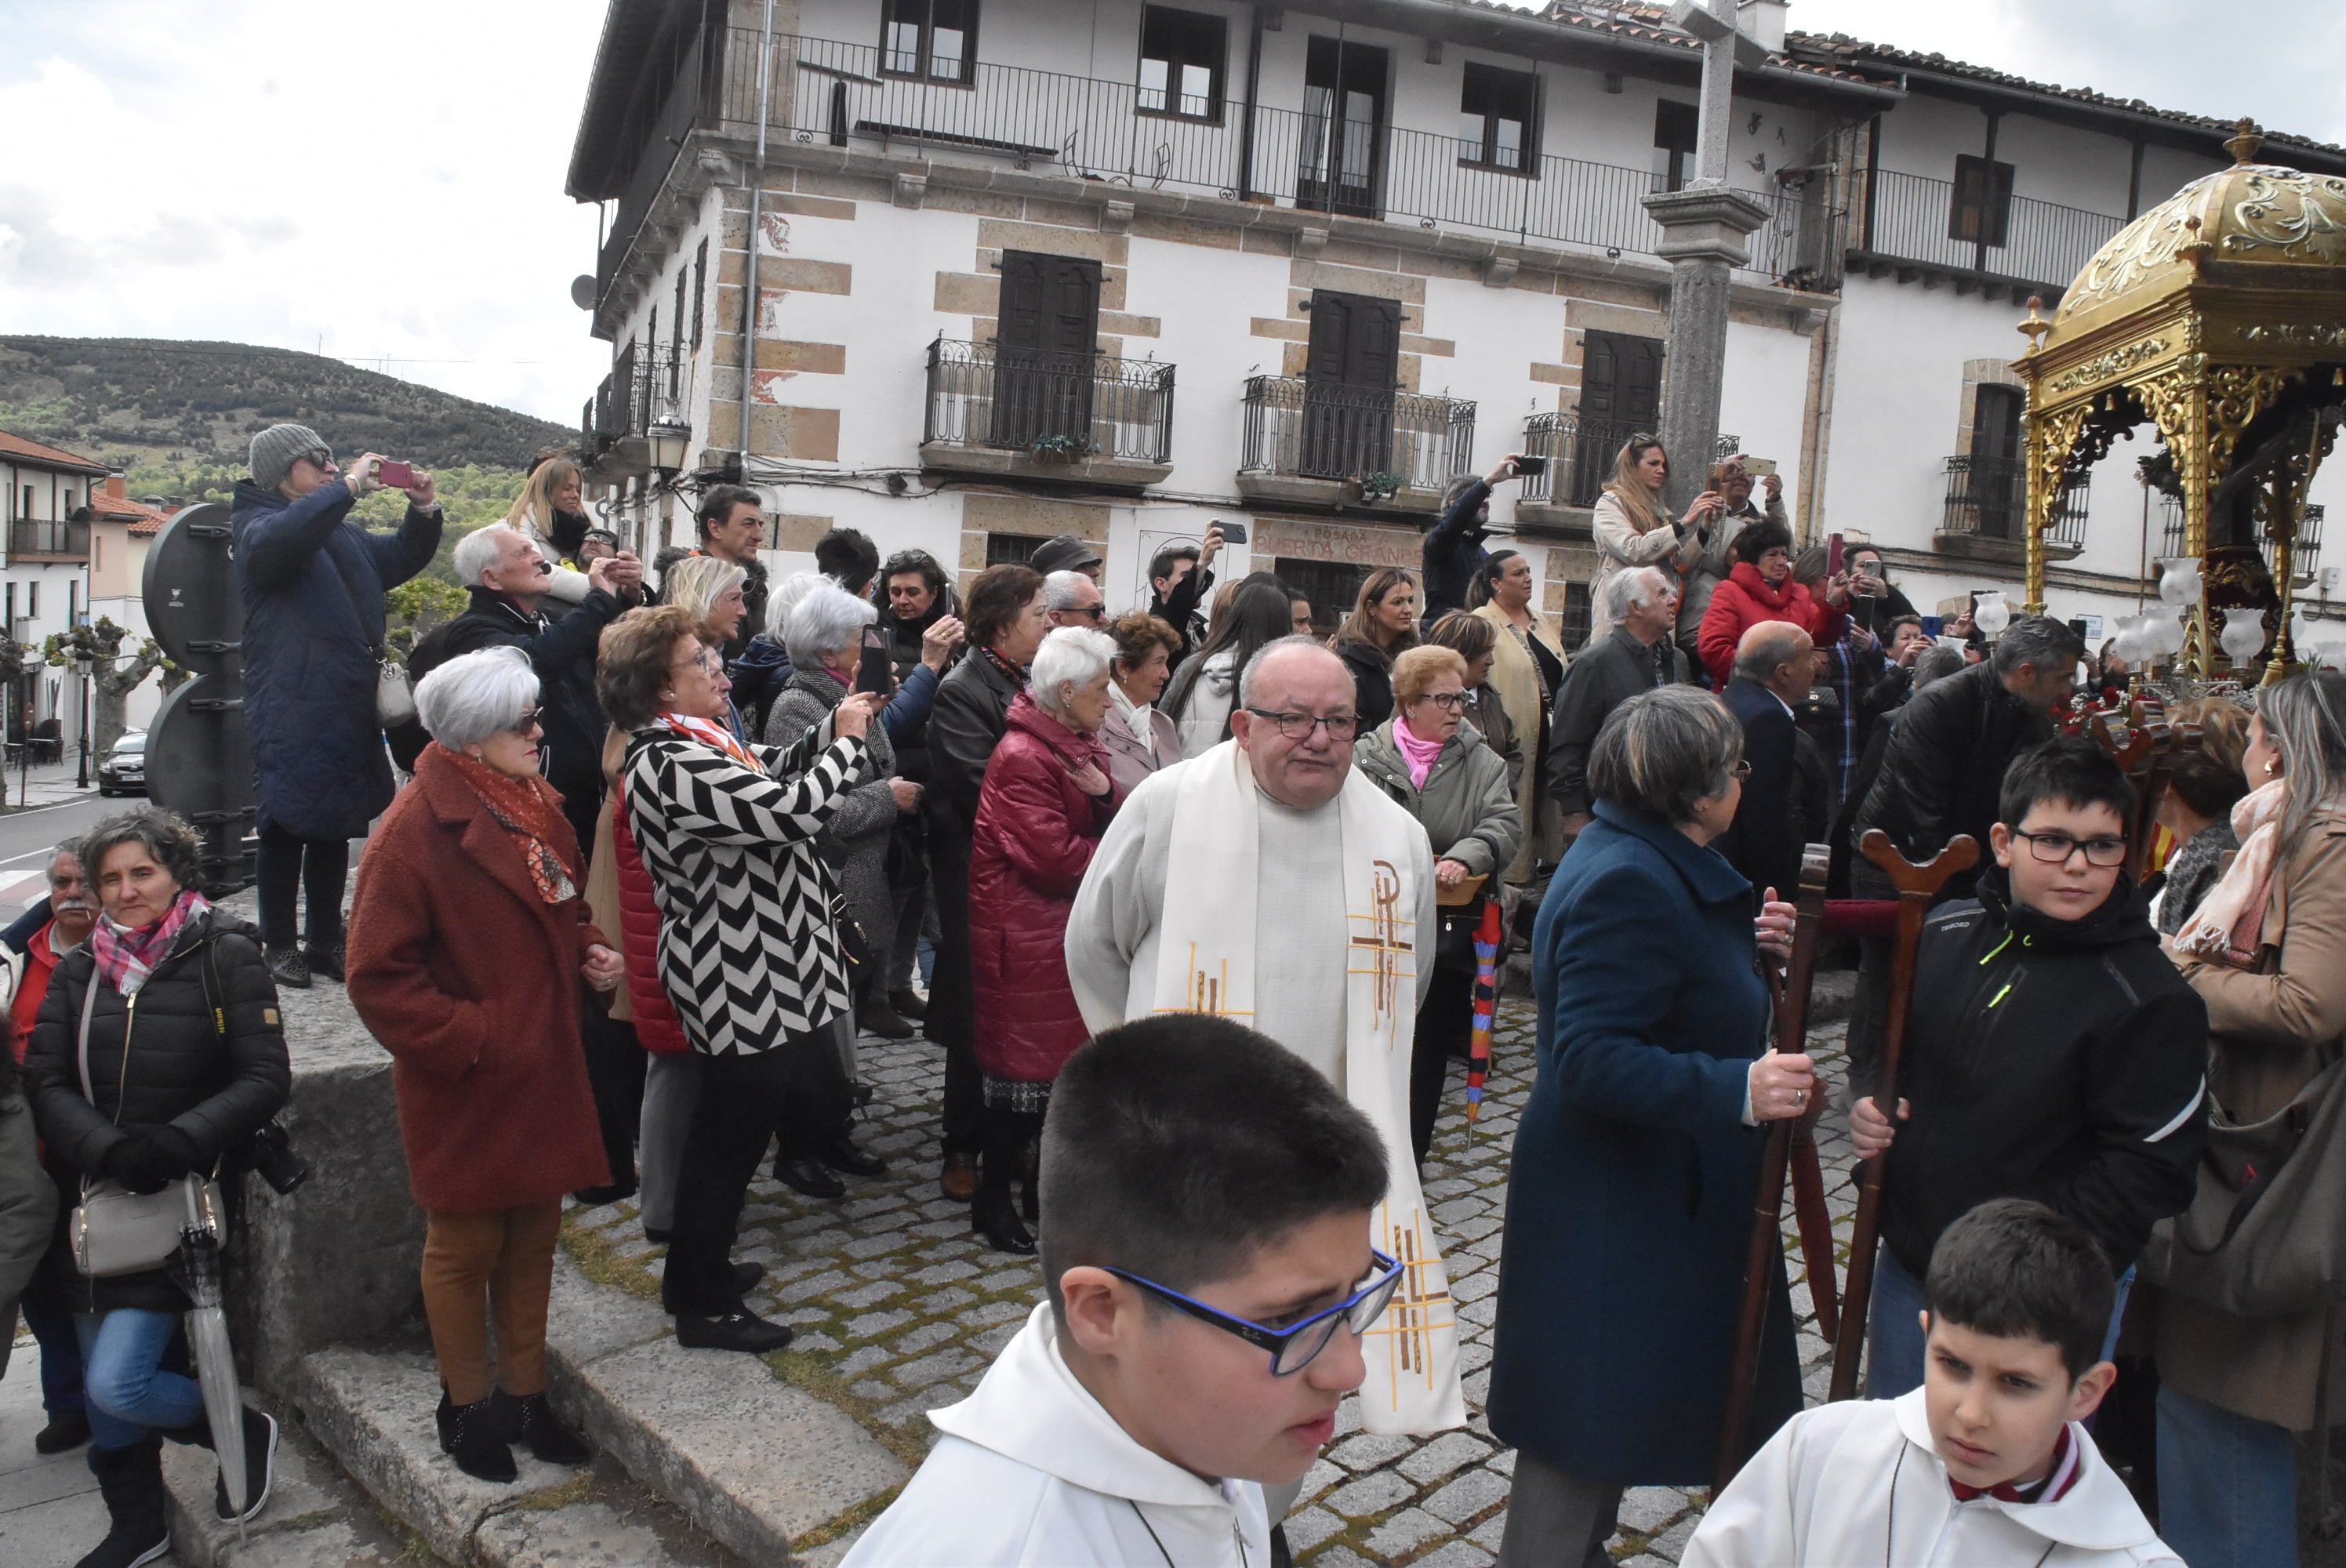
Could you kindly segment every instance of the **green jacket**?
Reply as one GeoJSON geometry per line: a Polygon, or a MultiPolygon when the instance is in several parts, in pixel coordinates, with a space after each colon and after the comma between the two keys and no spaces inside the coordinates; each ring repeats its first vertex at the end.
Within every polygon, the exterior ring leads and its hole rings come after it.
{"type": "Polygon", "coordinates": [[[1436,860],[1450,859],[1464,864],[1474,874],[1489,876],[1511,864],[1519,846],[1522,826],[1506,765],[1471,723],[1464,723],[1435,759],[1422,789],[1412,783],[1406,762],[1392,735],[1398,715],[1357,742],[1353,764],[1425,827],[1436,860]]]}

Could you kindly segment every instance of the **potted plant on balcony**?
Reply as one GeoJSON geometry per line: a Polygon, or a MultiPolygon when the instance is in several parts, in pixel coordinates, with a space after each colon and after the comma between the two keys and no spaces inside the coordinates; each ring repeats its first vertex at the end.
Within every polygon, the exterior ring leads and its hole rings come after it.
{"type": "Polygon", "coordinates": [[[1038,461],[1047,464],[1070,465],[1090,455],[1094,450],[1094,443],[1086,437],[1070,434],[1055,434],[1038,438],[1034,443],[1032,451],[1038,461]]]}
{"type": "Polygon", "coordinates": [[[1372,504],[1392,499],[1404,484],[1403,476],[1385,471],[1373,471],[1352,477],[1351,484],[1354,498],[1362,503],[1372,504]]]}

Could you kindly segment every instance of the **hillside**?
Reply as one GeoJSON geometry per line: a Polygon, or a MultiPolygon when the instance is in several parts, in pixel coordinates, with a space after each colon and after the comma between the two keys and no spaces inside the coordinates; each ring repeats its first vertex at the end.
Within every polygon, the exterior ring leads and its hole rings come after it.
{"type": "Polygon", "coordinates": [[[196,471],[228,464],[241,473],[252,432],[271,423],[291,422],[318,429],[342,454],[372,450],[395,453],[436,470],[471,464],[492,470],[522,470],[540,451],[576,443],[574,430],[308,352],[232,343],[131,339],[84,339],[0,335],[0,428],[124,466],[165,465],[196,471]]]}

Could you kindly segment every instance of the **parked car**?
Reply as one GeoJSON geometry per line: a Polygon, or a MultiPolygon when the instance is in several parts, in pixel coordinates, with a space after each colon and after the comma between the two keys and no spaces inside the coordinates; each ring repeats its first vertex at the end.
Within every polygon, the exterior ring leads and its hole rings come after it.
{"type": "Polygon", "coordinates": [[[128,732],[118,738],[100,764],[97,774],[97,787],[100,796],[128,795],[146,796],[145,756],[148,736],[144,730],[128,732]]]}

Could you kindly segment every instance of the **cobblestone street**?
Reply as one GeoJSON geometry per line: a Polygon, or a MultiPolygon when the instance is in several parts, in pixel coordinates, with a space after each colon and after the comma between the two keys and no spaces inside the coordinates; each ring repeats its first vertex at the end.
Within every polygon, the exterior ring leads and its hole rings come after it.
{"type": "MultiPolygon", "coordinates": [[[[923,1040],[891,1044],[867,1036],[862,1044],[863,1074],[878,1090],[861,1141],[891,1159],[896,1168],[831,1205],[809,1201],[769,1177],[754,1184],[737,1257],[766,1263],[770,1273],[750,1305],[799,1330],[789,1351],[767,1359],[775,1374],[842,1406],[910,1464],[934,1441],[923,1412],[964,1397],[1041,1296],[1035,1263],[989,1252],[970,1232],[967,1206],[938,1196],[935,1143],[943,1056],[923,1040]]],[[[1464,1115],[1463,1065],[1454,1065],[1423,1188],[1444,1243],[1462,1324],[1470,1426],[1423,1441],[1362,1433],[1354,1402],[1340,1410],[1337,1440],[1308,1478],[1287,1532],[1299,1562],[1333,1568],[1368,1563],[1476,1568],[1495,1559],[1514,1455],[1493,1439],[1483,1420],[1509,1149],[1532,1077],[1534,1011],[1526,1001],[1502,1003],[1483,1115],[1469,1136],[1464,1115]]],[[[566,1243],[591,1278],[655,1299],[662,1249],[644,1241],[630,1202],[570,1214],[566,1243]]],[[[1707,1495],[1705,1490],[1647,1486],[1627,1493],[1611,1554],[1639,1568],[1677,1561],[1707,1495]]],[[[1820,1125],[1831,1204],[1846,1248],[1848,1148],[1835,1115],[1820,1125]]],[[[1814,1332],[1796,1250],[1790,1258],[1810,1397],[1822,1399],[1827,1347],[1814,1332]]],[[[859,1512],[796,1543],[827,1560],[864,1520],[859,1512]]],[[[1821,1065],[1838,1083],[1841,1028],[1837,1023],[1811,1036],[1821,1065]]]]}

